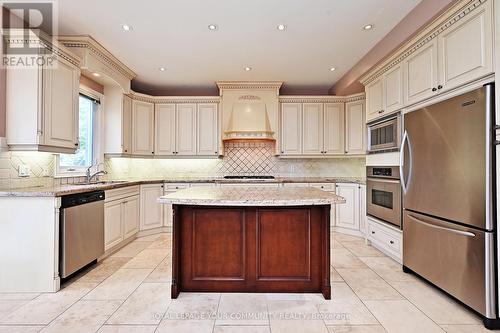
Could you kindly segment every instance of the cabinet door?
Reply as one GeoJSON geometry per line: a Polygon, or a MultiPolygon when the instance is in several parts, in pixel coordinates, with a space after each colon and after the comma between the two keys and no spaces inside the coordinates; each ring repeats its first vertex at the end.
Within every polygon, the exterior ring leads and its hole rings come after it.
{"type": "Polygon", "coordinates": [[[162,204],[158,203],[157,200],[159,197],[163,196],[163,184],[153,184],[151,185],[142,185],[140,189],[140,199],[141,203],[140,210],[140,230],[146,230],[156,228],[163,226],[163,208],[162,204]]]}
{"type": "Polygon", "coordinates": [[[360,221],[360,230],[364,235],[366,232],[366,186],[364,185],[358,185],[359,193],[359,205],[360,217],[359,215],[360,221]]]}
{"type": "Polygon", "coordinates": [[[177,119],[176,150],[176,155],[196,155],[196,104],[177,104],[177,111],[176,115],[177,119]]]}
{"type": "Polygon", "coordinates": [[[123,96],[122,105],[122,152],[126,154],[131,154],[131,147],[132,125],[132,102],[131,98],[127,96],[123,96]]]}
{"type": "Polygon", "coordinates": [[[217,110],[217,104],[213,103],[208,104],[198,104],[197,109],[197,127],[198,131],[197,142],[197,155],[214,156],[218,156],[218,151],[217,147],[218,143],[217,110]]]}
{"type": "Polygon", "coordinates": [[[344,139],[345,135],[344,116],[344,103],[328,103],[324,105],[324,148],[325,154],[330,155],[340,155],[344,154],[344,139]]]}
{"type": "Polygon", "coordinates": [[[174,155],[175,150],[176,132],[176,104],[156,104],[155,107],[155,155],[171,156],[174,155]]]}
{"type": "Polygon", "coordinates": [[[403,95],[403,73],[402,66],[398,65],[393,68],[385,74],[384,83],[385,81],[384,95],[385,107],[383,115],[396,111],[400,109],[404,106],[403,95]]]}
{"type": "Polygon", "coordinates": [[[322,154],[323,148],[323,103],[303,103],[303,125],[302,129],[303,145],[303,155],[318,155],[322,154]]]}
{"type": "Polygon", "coordinates": [[[105,247],[105,251],[120,243],[123,239],[122,211],[123,207],[121,200],[109,202],[105,204],[105,218],[104,222],[105,226],[104,231],[105,247]]]}
{"type": "Polygon", "coordinates": [[[124,239],[131,237],[139,231],[139,222],[140,218],[139,213],[139,196],[136,195],[127,199],[124,204],[124,214],[123,218],[124,234],[124,239]]]}
{"type": "Polygon", "coordinates": [[[152,156],[154,153],[154,104],[146,102],[138,101],[134,100],[132,104],[132,154],[137,155],[152,156]]]}
{"type": "Polygon", "coordinates": [[[336,194],[346,199],[346,204],[340,204],[336,206],[336,226],[350,229],[355,230],[359,230],[359,190],[357,184],[336,184],[336,194]]]}
{"type": "Polygon", "coordinates": [[[44,125],[43,131],[44,145],[72,149],[76,150],[78,148],[79,124],[79,70],[62,59],[60,59],[56,68],[43,70],[43,115],[44,125]]]}
{"type": "Polygon", "coordinates": [[[405,104],[408,105],[421,101],[434,95],[438,85],[437,82],[438,78],[437,67],[437,41],[435,40],[427,44],[410,56],[408,58],[404,63],[404,92],[405,104]]]}
{"type": "Polygon", "coordinates": [[[346,149],[346,154],[357,155],[366,153],[366,134],[366,125],[364,117],[365,116],[364,105],[364,101],[358,101],[356,102],[352,102],[346,103],[346,149]]]}
{"type": "Polygon", "coordinates": [[[367,113],[366,117],[367,121],[375,119],[382,115],[384,108],[384,86],[383,77],[380,77],[366,86],[367,113]]]}
{"type": "Polygon", "coordinates": [[[491,9],[492,1],[488,1],[479,8],[474,10],[474,14],[460,21],[444,31],[438,36],[439,56],[439,83],[442,87],[442,91],[454,88],[466,83],[474,80],[493,72],[493,42],[492,11],[491,9]]]}
{"type": "Polygon", "coordinates": [[[281,155],[302,155],[302,142],[301,138],[302,124],[302,103],[282,103],[281,108],[281,155]]]}

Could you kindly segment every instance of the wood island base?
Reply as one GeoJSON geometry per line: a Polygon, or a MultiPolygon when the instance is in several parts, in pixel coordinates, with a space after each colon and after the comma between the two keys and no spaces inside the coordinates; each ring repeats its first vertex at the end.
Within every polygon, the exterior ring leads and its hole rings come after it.
{"type": "Polygon", "coordinates": [[[331,299],[330,272],[330,205],[269,207],[254,207],[178,205],[174,204],[172,285],[171,290],[172,298],[177,298],[180,292],[254,292],[271,293],[275,292],[292,293],[322,293],[325,299],[331,299]]]}

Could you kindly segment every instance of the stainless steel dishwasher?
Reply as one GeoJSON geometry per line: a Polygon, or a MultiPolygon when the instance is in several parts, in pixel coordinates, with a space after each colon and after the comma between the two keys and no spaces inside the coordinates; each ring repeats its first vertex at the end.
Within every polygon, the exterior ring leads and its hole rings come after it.
{"type": "Polygon", "coordinates": [[[61,278],[65,278],[100,257],[104,252],[104,191],[95,191],[91,192],[64,196],[61,199],[60,222],[60,256],[59,265],[61,278]]]}

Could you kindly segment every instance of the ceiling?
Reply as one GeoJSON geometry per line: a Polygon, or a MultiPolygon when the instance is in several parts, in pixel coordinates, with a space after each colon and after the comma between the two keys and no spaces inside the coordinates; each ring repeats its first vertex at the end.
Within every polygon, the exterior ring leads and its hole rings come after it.
{"type": "Polygon", "coordinates": [[[59,35],[91,35],[118,58],[138,74],[132,85],[135,90],[147,93],[172,95],[179,94],[216,94],[215,80],[273,80],[284,81],[284,91],[291,93],[326,94],[329,88],[353,66],[405,16],[418,4],[420,0],[185,0],[105,0],[59,0],[59,35]],[[367,24],[374,24],[375,28],[366,32],[362,29],[367,24]],[[219,30],[213,31],[208,29],[208,24],[216,24],[219,30]],[[123,23],[133,28],[127,33],[122,28],[123,23]],[[287,25],[283,32],[277,29],[278,24],[287,25]],[[252,71],[245,71],[245,67],[251,67],[252,71]],[[158,71],[161,66],[165,71],[158,71]]]}

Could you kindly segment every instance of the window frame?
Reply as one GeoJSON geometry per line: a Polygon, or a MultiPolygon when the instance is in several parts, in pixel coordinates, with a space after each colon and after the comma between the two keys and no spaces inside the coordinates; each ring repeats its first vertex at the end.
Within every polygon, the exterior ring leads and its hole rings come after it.
{"type": "MultiPolygon", "coordinates": [[[[104,157],[102,153],[102,148],[101,144],[103,136],[102,129],[103,131],[103,115],[104,95],[87,87],[80,85],[79,90],[79,94],[84,95],[88,97],[99,101],[94,111],[95,113],[93,119],[93,150],[92,165],[99,165],[104,161],[104,157]]],[[[60,155],[56,153],[55,170],[54,178],[79,177],[86,176],[87,167],[78,167],[74,168],[62,167],[60,164],[60,155]]]]}

